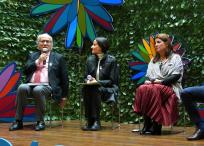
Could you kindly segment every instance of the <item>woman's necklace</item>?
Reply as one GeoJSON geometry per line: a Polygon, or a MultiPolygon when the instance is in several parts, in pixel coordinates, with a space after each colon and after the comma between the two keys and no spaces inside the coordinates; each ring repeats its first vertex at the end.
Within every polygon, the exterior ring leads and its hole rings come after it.
{"type": "Polygon", "coordinates": [[[159,67],[161,71],[163,64],[165,64],[168,59],[164,57],[165,58],[160,58],[160,64],[159,67]]]}
{"type": "Polygon", "coordinates": [[[162,58],[161,56],[160,61],[161,63],[165,63],[167,60],[167,58],[165,57],[162,58]]]}

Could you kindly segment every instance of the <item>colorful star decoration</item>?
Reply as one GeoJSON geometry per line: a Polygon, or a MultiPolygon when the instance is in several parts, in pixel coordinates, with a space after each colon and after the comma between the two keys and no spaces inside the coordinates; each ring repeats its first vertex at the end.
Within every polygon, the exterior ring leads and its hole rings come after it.
{"type": "MultiPolygon", "coordinates": [[[[13,62],[9,64],[0,71],[0,108],[0,122],[11,122],[15,120],[15,116],[16,110],[15,108],[16,104],[16,87],[21,78],[21,76],[20,72],[16,71],[16,64],[17,63],[13,62]]],[[[23,120],[26,121],[33,121],[35,118],[35,107],[31,106],[26,106],[24,112],[24,116],[23,120]]]]}
{"type": "Polygon", "coordinates": [[[95,29],[93,23],[93,21],[100,25],[101,26],[105,29],[109,31],[111,31],[114,29],[112,25],[113,20],[111,16],[108,12],[102,5],[121,5],[125,2],[122,0],[39,0],[39,4],[33,8],[32,8],[31,12],[31,16],[38,16],[50,13],[54,13],[44,28],[44,32],[46,32],[50,34],[50,35],[54,35],[60,32],[62,29],[67,28],[67,33],[65,41],[65,44],[66,48],[71,48],[73,44],[75,39],[76,39],[77,46],[81,48],[83,45],[83,39],[87,37],[88,38],[92,41],[95,39],[96,35],[95,29]]]}

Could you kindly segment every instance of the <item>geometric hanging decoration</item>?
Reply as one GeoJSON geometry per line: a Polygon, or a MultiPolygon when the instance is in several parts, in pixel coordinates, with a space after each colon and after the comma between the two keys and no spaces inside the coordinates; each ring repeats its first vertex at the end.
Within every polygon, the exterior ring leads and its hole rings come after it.
{"type": "Polygon", "coordinates": [[[88,38],[92,41],[95,39],[96,35],[95,29],[93,23],[93,21],[100,25],[101,26],[105,29],[109,31],[113,31],[114,29],[112,25],[113,20],[111,15],[108,12],[102,5],[122,5],[124,2],[124,0],[40,0],[38,5],[32,8],[31,11],[31,16],[39,16],[50,13],[54,13],[50,19],[44,27],[44,32],[46,32],[50,34],[50,35],[54,35],[58,33],[63,29],[66,28],[67,32],[65,40],[65,47],[67,48],[71,48],[74,42],[75,40],[78,47],[82,49],[84,38],[88,38]]]}

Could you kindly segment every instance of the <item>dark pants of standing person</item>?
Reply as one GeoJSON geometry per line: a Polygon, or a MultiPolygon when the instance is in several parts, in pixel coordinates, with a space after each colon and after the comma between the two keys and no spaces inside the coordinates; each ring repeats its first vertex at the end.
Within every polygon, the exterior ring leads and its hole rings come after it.
{"type": "Polygon", "coordinates": [[[100,117],[101,101],[101,94],[99,90],[98,91],[98,86],[93,86],[89,85],[91,86],[85,86],[83,89],[84,100],[85,110],[85,116],[89,123],[93,123],[95,121],[100,121],[100,117]]]}
{"type": "Polygon", "coordinates": [[[203,102],[204,104],[204,85],[202,86],[198,86],[185,88],[181,93],[181,97],[184,105],[189,115],[191,120],[197,125],[197,127],[203,130],[204,130],[204,119],[201,118],[199,114],[198,109],[196,107],[196,103],[199,102],[203,102]]]}

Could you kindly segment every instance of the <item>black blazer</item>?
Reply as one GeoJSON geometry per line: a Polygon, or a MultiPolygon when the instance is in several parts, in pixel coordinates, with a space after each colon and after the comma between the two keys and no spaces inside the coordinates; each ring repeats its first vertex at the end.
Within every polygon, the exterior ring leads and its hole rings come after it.
{"type": "MultiPolygon", "coordinates": [[[[107,54],[105,54],[105,55],[101,61],[100,63],[100,67],[99,80],[97,81],[101,86],[99,87],[99,91],[100,91],[104,99],[104,100],[108,100],[112,95],[114,92],[115,96],[115,100],[117,98],[119,90],[119,65],[118,65],[115,57],[111,55],[107,54]]],[[[93,55],[89,56],[86,63],[85,80],[85,81],[87,80],[87,76],[90,75],[95,78],[96,78],[96,74],[98,65],[98,58],[96,55],[93,55]]]]}
{"type": "MultiPolygon", "coordinates": [[[[62,55],[58,53],[54,52],[51,52],[49,58],[48,67],[48,71],[49,85],[51,86],[52,90],[52,96],[54,100],[60,101],[61,98],[69,96],[68,95],[68,79],[67,66],[65,61],[62,55]]],[[[40,52],[35,52],[31,54],[28,56],[24,71],[26,76],[26,82],[29,83],[37,67],[34,61],[38,59],[41,53],[40,52]]]]}

